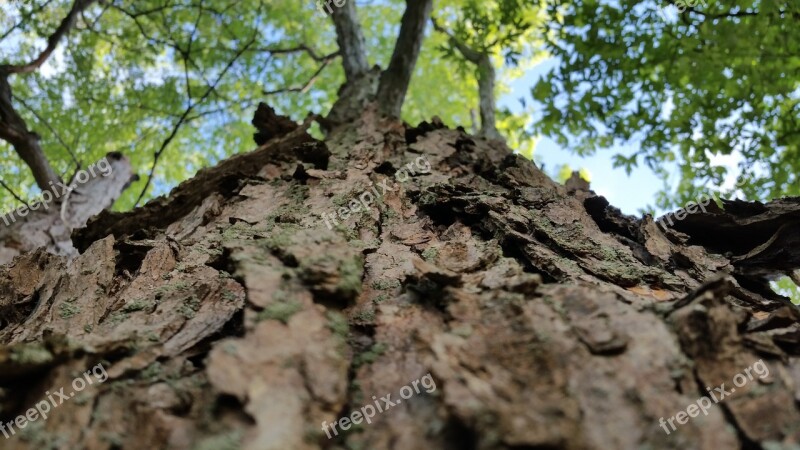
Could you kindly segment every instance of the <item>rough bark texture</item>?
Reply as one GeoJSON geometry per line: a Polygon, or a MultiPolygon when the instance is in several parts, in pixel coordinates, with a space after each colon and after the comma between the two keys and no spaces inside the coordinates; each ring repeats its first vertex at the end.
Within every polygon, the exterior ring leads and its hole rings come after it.
{"type": "Polygon", "coordinates": [[[360,117],[364,110],[366,104],[374,101],[382,71],[380,67],[376,65],[370,70],[356,77],[351,81],[347,81],[339,88],[336,101],[327,115],[320,123],[323,129],[328,132],[340,126],[348,127],[360,117]]]}
{"type": "MultiPolygon", "coordinates": [[[[308,123],[273,138],[252,153],[236,156],[180,185],[169,196],[125,214],[105,213],[74,237],[81,254],[74,262],[39,251],[24,255],[0,270],[3,326],[0,336],[0,410],[6,423],[51,392],[69,386],[75,376],[102,361],[110,379],[87,389],[8,441],[14,448],[169,449],[428,449],[794,448],[800,439],[800,330],[797,309],[753,281],[750,262],[780,270],[781,252],[752,251],[787,228],[796,235],[800,203],[797,199],[695,215],[664,233],[653,220],[625,217],[587,189],[558,186],[537,168],[497,142],[489,143],[433,123],[411,128],[386,120],[371,106],[353,126],[339,128],[320,143],[306,134],[308,123]],[[683,411],[709,388],[725,383],[762,358],[770,376],[755,380],[667,436],[657,421],[683,411]],[[437,390],[412,397],[330,441],[320,427],[391,393],[396,402],[399,389],[430,372],[437,390]],[[329,229],[322,218],[385,182],[392,188],[370,207],[329,229]],[[432,170],[413,170],[422,156],[432,170]]],[[[797,254],[797,241],[783,240],[785,250],[797,254]]]]}

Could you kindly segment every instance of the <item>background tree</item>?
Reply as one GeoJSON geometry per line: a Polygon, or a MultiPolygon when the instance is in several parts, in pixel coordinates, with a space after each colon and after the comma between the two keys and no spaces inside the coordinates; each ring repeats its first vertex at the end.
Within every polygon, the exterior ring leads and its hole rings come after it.
{"type": "Polygon", "coordinates": [[[500,2],[490,7],[473,2],[466,2],[459,11],[450,12],[455,13],[447,25],[441,25],[434,19],[434,28],[448,37],[448,45],[445,49],[447,56],[458,56],[475,66],[475,73],[479,87],[480,119],[480,135],[492,139],[502,139],[497,127],[495,115],[495,88],[496,69],[492,59],[495,52],[503,52],[506,61],[516,65],[523,51],[530,49],[530,43],[524,42],[534,37],[533,28],[537,13],[542,10],[516,0],[500,2]],[[447,29],[454,29],[452,34],[447,29]]]}
{"type": "MultiPolygon", "coordinates": [[[[616,165],[630,171],[641,162],[661,176],[664,186],[654,202],[661,210],[680,207],[708,192],[722,198],[741,198],[761,201],[798,194],[799,115],[797,39],[792,39],[800,7],[793,1],[767,1],[661,2],[577,0],[548,2],[547,51],[559,60],[558,66],[531,90],[544,111],[533,127],[533,132],[549,135],[565,146],[586,155],[620,142],[635,142],[639,149],[632,155],[615,155],[616,165]],[[717,162],[721,156],[738,163],[738,170],[731,172],[717,162]]],[[[781,279],[776,286],[800,303],[800,292],[789,279],[781,279]]]]}

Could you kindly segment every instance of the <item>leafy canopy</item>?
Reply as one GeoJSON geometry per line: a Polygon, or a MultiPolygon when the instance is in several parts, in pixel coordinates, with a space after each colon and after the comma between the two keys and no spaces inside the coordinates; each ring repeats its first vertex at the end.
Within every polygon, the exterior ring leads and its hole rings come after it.
{"type": "Polygon", "coordinates": [[[800,194],[798,182],[800,138],[800,77],[800,3],[794,0],[695,0],[687,1],[595,0],[557,0],[548,6],[550,20],[546,26],[547,49],[560,60],[558,66],[531,91],[543,107],[543,120],[535,122],[537,131],[556,137],[559,142],[584,154],[630,140],[641,145],[632,157],[616,155],[616,164],[630,170],[642,161],[666,179],[668,163],[680,166],[681,180],[674,192],[663,192],[657,205],[664,208],[681,205],[697,195],[697,190],[705,186],[719,189],[728,175],[724,167],[713,165],[715,156],[732,155],[739,160],[739,194],[753,200],[800,194]]]}
{"type": "MultiPolygon", "coordinates": [[[[195,0],[117,0],[93,4],[79,19],[75,27],[40,71],[11,79],[17,107],[31,128],[41,135],[43,148],[58,173],[68,179],[75,170],[75,157],[84,167],[110,151],[121,151],[130,158],[141,180],[133,184],[116,204],[117,209],[128,209],[135,204],[152,169],[154,177],[142,200],[166,193],[172,186],[229,155],[254,149],[250,119],[258,102],[266,100],[280,112],[299,120],[310,112],[326,114],[345,78],[338,58],[334,24],[312,1],[223,0],[202,3],[195,0]]],[[[477,108],[477,84],[473,73],[463,70],[463,64],[445,53],[447,38],[429,29],[403,111],[404,120],[414,123],[437,115],[450,124],[470,124],[470,109],[477,108]]],[[[71,7],[73,0],[14,1],[0,4],[0,64],[25,62],[34,58],[71,7]]],[[[473,2],[468,12],[476,18],[470,29],[476,39],[492,39],[500,31],[506,36],[492,45],[497,54],[512,62],[510,70],[502,71],[498,91],[507,90],[505,82],[519,74],[513,67],[523,67],[538,56],[538,46],[527,42],[540,17],[525,6],[526,30],[517,35],[505,21],[518,19],[517,13],[499,13],[490,2],[473,2]],[[484,34],[475,31],[486,27],[484,34]]],[[[406,2],[399,0],[359,3],[359,12],[372,63],[386,67],[393,48],[406,2]]],[[[8,144],[0,141],[0,178],[28,199],[37,192],[30,173],[8,144]]],[[[444,0],[435,4],[434,15],[448,20],[462,17],[460,0],[444,0]]],[[[0,188],[0,205],[4,210],[16,206],[11,194],[0,188]]],[[[507,120],[530,121],[525,117],[508,115],[507,120]]],[[[528,140],[530,135],[518,134],[515,139],[528,140]]]]}

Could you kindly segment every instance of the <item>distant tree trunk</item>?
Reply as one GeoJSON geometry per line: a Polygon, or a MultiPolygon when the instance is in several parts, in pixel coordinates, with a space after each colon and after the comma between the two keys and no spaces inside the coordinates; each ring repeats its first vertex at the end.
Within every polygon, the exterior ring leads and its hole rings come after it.
{"type": "Polygon", "coordinates": [[[433,27],[439,32],[448,36],[451,44],[466,60],[476,66],[476,72],[479,89],[479,102],[481,122],[481,126],[479,136],[491,140],[503,140],[503,136],[499,132],[496,127],[495,106],[495,90],[496,72],[492,63],[491,57],[488,52],[477,50],[460,41],[446,29],[438,24],[435,20],[432,20],[433,27]]]}
{"type": "MultiPolygon", "coordinates": [[[[410,127],[384,118],[373,103],[353,124],[337,128],[321,143],[307,134],[308,122],[273,137],[253,152],[233,157],[181,184],[168,196],[126,213],[105,212],[72,238],[81,255],[72,262],[37,250],[0,269],[0,405],[5,424],[63,387],[68,395],[75,377],[101,363],[108,376],[68,400],[5,441],[2,448],[123,449],[494,449],[789,448],[800,440],[800,352],[797,310],[764,287],[723,246],[759,244],[779,235],[799,203],[788,200],[750,210],[743,203],[729,213],[709,209],[674,225],[692,227],[691,235],[625,216],[586,189],[567,189],[498,142],[480,140],[437,123],[410,127]],[[770,375],[754,378],[709,410],[666,434],[658,419],[669,419],[724,382],[728,392],[734,377],[762,359],[770,375]],[[330,439],[322,427],[390,395],[395,406],[330,439]],[[436,386],[401,401],[400,391],[429,373],[436,386]]],[[[771,267],[779,257],[762,247],[762,266],[771,267]]],[[[797,250],[795,241],[784,241],[783,248],[797,250]]]]}

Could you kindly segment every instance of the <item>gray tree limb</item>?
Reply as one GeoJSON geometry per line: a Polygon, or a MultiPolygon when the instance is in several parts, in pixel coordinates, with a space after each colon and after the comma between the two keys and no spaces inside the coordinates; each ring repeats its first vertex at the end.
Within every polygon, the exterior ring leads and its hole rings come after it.
{"type": "Polygon", "coordinates": [[[448,36],[451,43],[467,61],[476,65],[476,73],[479,85],[479,100],[481,124],[480,135],[488,139],[503,139],[496,127],[495,108],[495,98],[494,94],[495,88],[496,72],[492,64],[490,56],[487,52],[474,49],[459,40],[442,27],[434,20],[432,20],[433,25],[436,30],[448,36]]]}
{"type": "Polygon", "coordinates": [[[354,0],[349,0],[341,7],[333,7],[331,16],[335,26],[337,38],[337,43],[339,47],[346,78],[348,82],[356,79],[369,70],[369,65],[368,61],[365,41],[358,17],[354,0]]]}
{"type": "Polygon", "coordinates": [[[420,51],[425,35],[425,28],[430,17],[432,8],[432,0],[407,0],[407,7],[402,18],[400,30],[389,66],[381,75],[377,97],[382,113],[387,116],[400,117],[401,110],[420,51]]]}
{"type": "Polygon", "coordinates": [[[72,230],[84,227],[90,218],[111,207],[127,186],[137,178],[128,159],[121,154],[112,152],[96,163],[91,165],[70,186],[70,190],[60,183],[53,192],[12,211],[0,211],[0,266],[8,263],[16,256],[43,247],[50,253],[67,256],[71,258],[77,256],[78,252],[72,244],[71,235],[72,230]]]}

